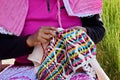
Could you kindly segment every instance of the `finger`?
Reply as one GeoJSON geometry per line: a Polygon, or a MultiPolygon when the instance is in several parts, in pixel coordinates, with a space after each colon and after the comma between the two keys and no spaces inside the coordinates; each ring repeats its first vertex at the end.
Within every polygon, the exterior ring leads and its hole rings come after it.
{"type": "Polygon", "coordinates": [[[48,40],[43,38],[39,38],[36,42],[37,43],[44,43],[48,42],[48,40]]]}
{"type": "Polygon", "coordinates": [[[53,35],[43,33],[39,33],[37,37],[37,41],[49,41],[52,36],[53,35]]]}
{"type": "Polygon", "coordinates": [[[41,36],[43,38],[47,40],[50,40],[53,36],[49,34],[45,34],[41,36]]]}
{"type": "Polygon", "coordinates": [[[78,26],[74,29],[81,29],[83,31],[87,32],[87,29],[83,27],[78,26]]]}
{"type": "Polygon", "coordinates": [[[56,36],[56,31],[52,30],[44,30],[43,33],[48,35],[49,33],[52,37],[56,36]]]}
{"type": "Polygon", "coordinates": [[[49,26],[45,26],[40,28],[47,30],[45,29],[49,30],[53,30],[56,31],[58,30],[54,27],[49,26]]]}
{"type": "Polygon", "coordinates": [[[80,29],[80,26],[74,26],[69,29],[80,29]]]}
{"type": "Polygon", "coordinates": [[[34,45],[35,46],[41,45],[41,42],[35,42],[34,45]]]}

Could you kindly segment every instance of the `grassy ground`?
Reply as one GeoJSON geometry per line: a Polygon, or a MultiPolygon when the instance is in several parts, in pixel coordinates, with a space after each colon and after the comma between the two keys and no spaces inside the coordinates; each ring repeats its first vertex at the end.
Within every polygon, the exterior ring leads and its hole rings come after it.
{"type": "Polygon", "coordinates": [[[103,41],[99,44],[97,45],[98,53],[97,57],[99,61],[101,64],[101,65],[104,69],[106,73],[107,73],[111,80],[120,80],[120,74],[119,70],[120,71],[119,67],[120,65],[120,56],[119,58],[120,54],[120,0],[103,0],[103,11],[102,18],[105,25],[106,31],[105,37],[104,37],[103,41]]]}

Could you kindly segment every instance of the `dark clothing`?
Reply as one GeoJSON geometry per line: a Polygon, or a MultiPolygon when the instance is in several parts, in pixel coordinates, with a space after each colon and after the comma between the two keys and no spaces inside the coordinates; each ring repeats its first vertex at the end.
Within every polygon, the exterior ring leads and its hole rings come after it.
{"type": "MultiPolygon", "coordinates": [[[[13,58],[18,57],[29,54],[33,51],[33,47],[28,47],[26,43],[26,40],[28,36],[21,37],[20,35],[19,37],[12,35],[0,34],[0,59],[2,59],[13,58]]],[[[104,36],[105,31],[105,27],[104,29],[102,21],[100,21],[100,17],[97,13],[96,15],[88,17],[81,18],[82,22],[82,26],[86,28],[87,29],[87,33],[95,43],[96,44],[100,41],[101,41],[104,36]]]]}
{"type": "Polygon", "coordinates": [[[33,51],[33,47],[28,47],[26,43],[26,40],[28,36],[22,37],[12,36],[14,35],[10,36],[12,35],[0,34],[0,59],[4,59],[17,57],[22,56],[28,54],[29,54],[33,51]]]}
{"type": "Polygon", "coordinates": [[[103,23],[100,19],[100,15],[96,14],[96,15],[88,17],[81,18],[82,22],[82,27],[85,27],[87,29],[87,33],[94,42],[96,44],[101,41],[104,36],[105,32],[105,27],[104,29],[103,23]]]}

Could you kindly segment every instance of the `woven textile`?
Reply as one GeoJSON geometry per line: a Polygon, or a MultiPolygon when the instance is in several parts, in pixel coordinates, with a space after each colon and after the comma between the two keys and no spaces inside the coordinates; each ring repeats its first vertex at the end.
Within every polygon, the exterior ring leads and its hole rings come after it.
{"type": "Polygon", "coordinates": [[[57,38],[52,39],[48,47],[47,46],[47,51],[44,51],[47,53],[44,58],[42,63],[39,67],[39,69],[37,75],[40,80],[69,80],[70,78],[75,72],[78,68],[82,67],[82,68],[85,72],[88,75],[93,79],[95,80],[97,78],[94,70],[90,64],[89,65],[89,61],[95,58],[96,52],[96,47],[92,40],[88,37],[86,33],[79,29],[66,29],[59,32],[58,31],[57,38]]]}

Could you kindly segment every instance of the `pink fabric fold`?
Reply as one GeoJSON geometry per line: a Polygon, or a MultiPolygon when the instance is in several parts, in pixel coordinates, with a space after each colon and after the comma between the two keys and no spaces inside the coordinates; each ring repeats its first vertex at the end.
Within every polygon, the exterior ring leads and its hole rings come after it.
{"type": "Polygon", "coordinates": [[[65,7],[69,15],[72,16],[84,17],[96,14],[98,14],[102,13],[102,0],[63,0],[65,7]]]}
{"type": "Polygon", "coordinates": [[[19,36],[20,35],[22,31],[24,26],[25,20],[27,14],[28,8],[28,0],[0,0],[0,26],[4,27],[5,29],[13,33],[15,33],[13,34],[19,36]]]}

